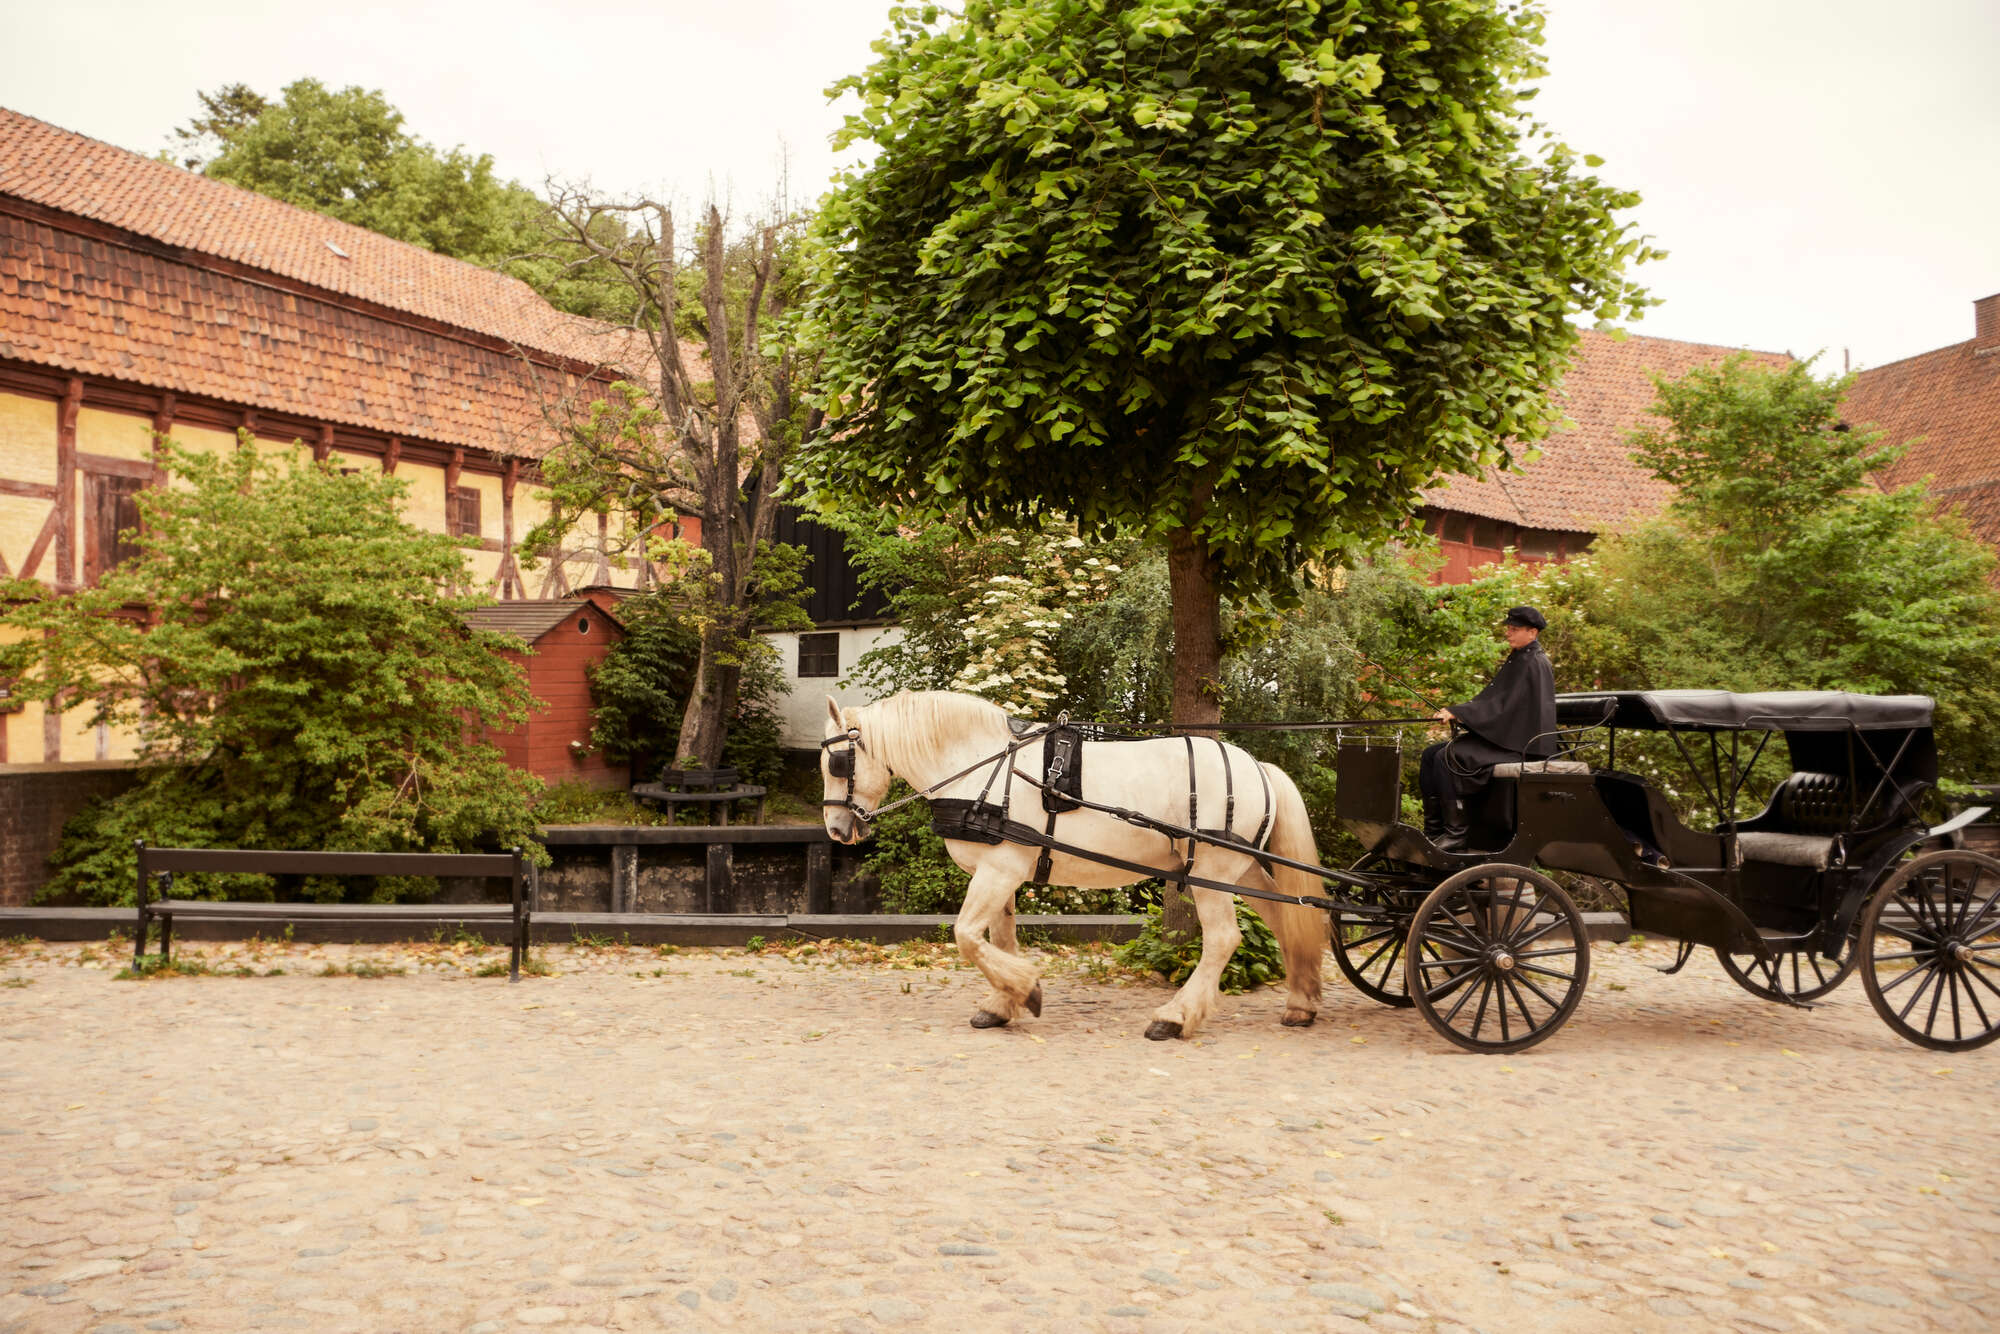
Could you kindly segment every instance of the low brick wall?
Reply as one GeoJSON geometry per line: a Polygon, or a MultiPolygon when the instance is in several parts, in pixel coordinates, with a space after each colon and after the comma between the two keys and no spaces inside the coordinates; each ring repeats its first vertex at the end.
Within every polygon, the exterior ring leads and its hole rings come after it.
{"type": "Polygon", "coordinates": [[[132,785],[136,772],[128,761],[0,765],[0,906],[27,906],[48,878],[47,858],[55,851],[64,824],[93,797],[119,794],[132,785]]]}

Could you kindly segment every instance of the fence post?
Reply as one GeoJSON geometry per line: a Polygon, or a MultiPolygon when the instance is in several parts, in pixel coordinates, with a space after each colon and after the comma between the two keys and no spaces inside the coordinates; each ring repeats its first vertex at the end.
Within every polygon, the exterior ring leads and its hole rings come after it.
{"type": "Polygon", "coordinates": [[[709,843],[706,850],[705,911],[711,913],[734,910],[733,875],[733,845],[726,843],[709,843]],[[717,905],[728,904],[727,909],[717,905]]]}
{"type": "Polygon", "coordinates": [[[523,913],[522,850],[517,846],[509,849],[512,857],[511,878],[511,889],[513,916],[513,928],[510,955],[510,983],[518,983],[521,958],[525,948],[525,929],[523,913]]]}
{"type": "Polygon", "coordinates": [[[137,869],[137,922],[133,960],[134,972],[139,968],[144,953],[148,932],[146,846],[143,839],[134,839],[137,869]]]}
{"type": "Polygon", "coordinates": [[[829,914],[833,912],[831,861],[831,841],[823,840],[806,845],[806,909],[809,914],[829,914]]]}

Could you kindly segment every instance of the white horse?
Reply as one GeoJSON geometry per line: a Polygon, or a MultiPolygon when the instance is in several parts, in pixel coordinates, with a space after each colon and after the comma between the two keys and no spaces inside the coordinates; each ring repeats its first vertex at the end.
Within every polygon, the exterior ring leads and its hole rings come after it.
{"type": "MultiPolygon", "coordinates": [[[[894,776],[935,797],[1007,803],[1008,818],[1041,832],[1048,826],[1039,788],[987,762],[1015,741],[1003,709],[974,696],[944,692],[903,693],[868,706],[844,709],[830,697],[822,761],[827,832],[836,841],[855,845],[869,836],[868,815],[878,809],[894,776]]],[[[1228,829],[1248,842],[1264,829],[1268,852],[1316,865],[1317,850],[1304,803],[1287,774],[1207,736],[1194,739],[1191,758],[1185,737],[1083,744],[1082,795],[1093,802],[1199,830],[1221,830],[1229,804],[1228,829]],[[1190,783],[1199,808],[1190,820],[1190,783]]],[[[971,879],[954,931],[959,951],[992,985],[971,1025],[991,1028],[1042,1010],[1038,971],[1017,949],[1014,901],[1018,888],[1032,878],[1041,848],[1029,844],[946,839],[947,851],[971,879]]],[[[1232,894],[1196,887],[1191,890],[1202,931],[1199,966],[1175,995],[1156,1010],[1145,1036],[1157,1040],[1194,1035],[1219,1004],[1219,978],[1241,939],[1232,894]]],[[[1313,1023],[1321,998],[1321,966],[1329,940],[1329,916],[1318,908],[1252,899],[1281,944],[1289,991],[1282,1023],[1299,1028],[1313,1023]]],[[[1169,879],[1187,869],[1188,844],[1090,809],[1075,809],[1055,817],[1054,840],[1142,865],[1169,879]]],[[[1196,842],[1191,874],[1217,882],[1271,891],[1274,880],[1250,854],[1212,843],[1196,842]]],[[[1091,890],[1125,886],[1147,877],[1075,855],[1054,852],[1047,882],[1091,890]]],[[[1011,765],[1036,783],[1043,778],[1043,743],[1037,738],[1012,753],[1011,765]]],[[[1311,874],[1277,865],[1275,889],[1294,895],[1319,893],[1321,883],[1311,874]]]]}

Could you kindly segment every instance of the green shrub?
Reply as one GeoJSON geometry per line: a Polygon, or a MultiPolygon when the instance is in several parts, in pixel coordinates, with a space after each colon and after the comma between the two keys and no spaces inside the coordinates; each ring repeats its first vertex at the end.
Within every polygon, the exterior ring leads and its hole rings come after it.
{"type": "MultiPolygon", "coordinates": [[[[1281,981],[1285,975],[1279,945],[1274,935],[1250,906],[1239,899],[1234,906],[1242,941],[1222,973],[1220,990],[1233,995],[1281,981]]],[[[1172,987],[1184,984],[1200,960],[1201,937],[1197,934],[1180,941],[1169,940],[1162,931],[1162,910],[1150,909],[1140,935],[1118,949],[1116,959],[1125,967],[1160,974],[1172,987]]]]}

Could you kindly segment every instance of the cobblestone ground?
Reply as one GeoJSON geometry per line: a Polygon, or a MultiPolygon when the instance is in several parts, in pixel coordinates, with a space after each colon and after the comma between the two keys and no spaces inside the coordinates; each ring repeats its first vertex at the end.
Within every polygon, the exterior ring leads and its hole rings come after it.
{"type": "Polygon", "coordinates": [[[1199,1042],[1151,1044],[1139,1036],[1161,988],[1093,977],[1058,957],[1043,1018],[1006,1031],[974,1032],[975,977],[918,948],[827,958],[567,946],[543,952],[551,977],[475,977],[498,953],[438,948],[197,946],[209,967],[285,974],[113,980],[114,949],[13,943],[0,962],[0,1330],[997,1329],[1591,1330],[1990,1329],[2000,1325],[2000,1211],[1992,1133],[2000,1051],[1941,1057],[1892,1038],[1854,981],[1810,1014],[1740,994],[1709,960],[1665,978],[1663,946],[1598,947],[1587,1004],[1555,1040],[1511,1059],[1458,1055],[1409,1012],[1381,1009],[1334,980],[1318,1027],[1283,1030],[1277,993],[1231,998],[1199,1042]]]}

